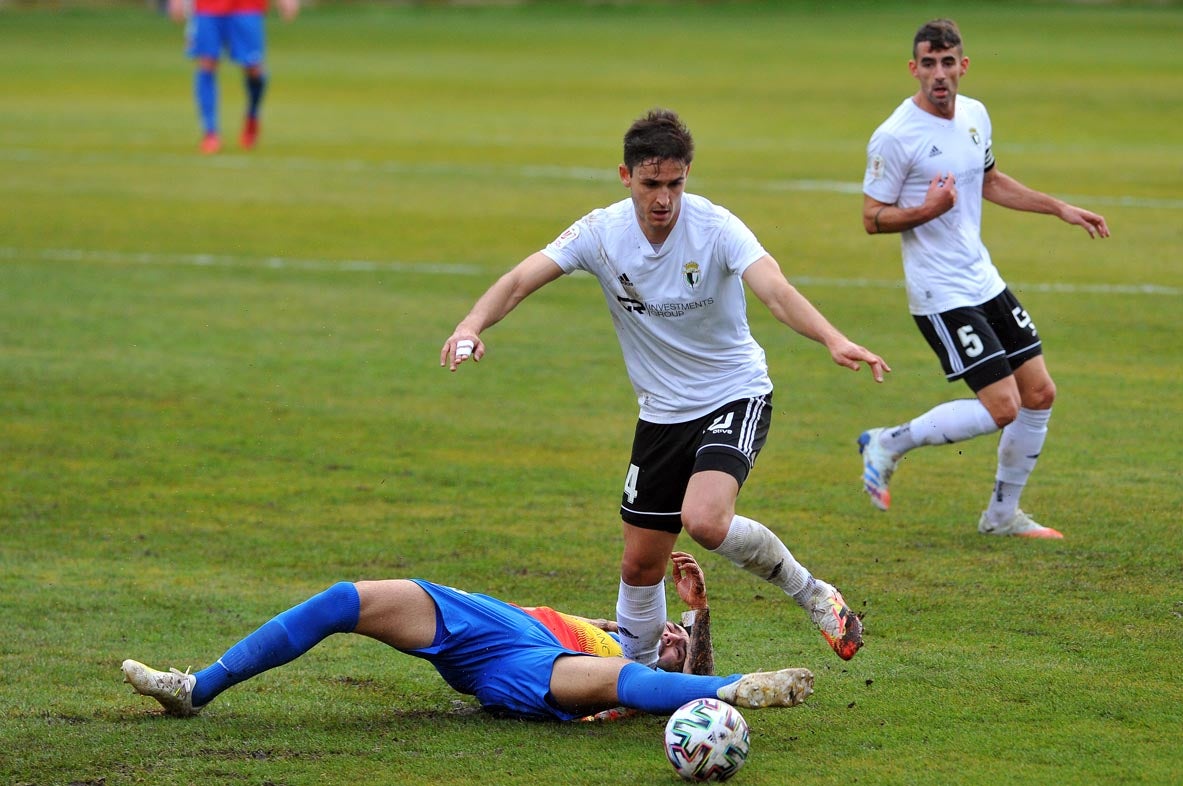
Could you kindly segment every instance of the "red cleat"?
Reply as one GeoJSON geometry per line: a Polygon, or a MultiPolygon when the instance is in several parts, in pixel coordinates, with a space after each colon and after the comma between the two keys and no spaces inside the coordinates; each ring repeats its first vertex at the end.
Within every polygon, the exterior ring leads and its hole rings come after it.
{"type": "Polygon", "coordinates": [[[252,149],[256,146],[259,130],[259,123],[257,117],[247,117],[243,127],[240,139],[241,148],[248,150],[252,149]]]}
{"type": "Polygon", "coordinates": [[[201,152],[206,155],[216,154],[221,148],[220,138],[216,132],[211,132],[204,135],[201,142],[200,147],[201,152]]]}

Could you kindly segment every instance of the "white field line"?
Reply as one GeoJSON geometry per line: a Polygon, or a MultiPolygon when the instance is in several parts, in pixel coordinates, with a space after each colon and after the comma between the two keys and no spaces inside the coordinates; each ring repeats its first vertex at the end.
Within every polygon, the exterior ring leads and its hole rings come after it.
{"type": "MultiPolygon", "coordinates": [[[[108,153],[85,153],[73,156],[76,162],[86,164],[119,164],[138,163],[192,168],[243,169],[289,172],[377,173],[410,176],[483,176],[502,179],[515,177],[524,180],[552,180],[615,183],[618,176],[613,168],[532,165],[522,166],[435,162],[370,161],[358,159],[317,159],[297,156],[264,158],[232,154],[210,158],[193,155],[161,153],[157,154],[119,155],[108,153]]],[[[771,192],[816,192],[855,195],[862,193],[862,181],[794,179],[727,180],[728,189],[771,192]]],[[[1133,195],[1083,195],[1059,194],[1063,200],[1090,206],[1112,206],[1140,209],[1183,210],[1183,198],[1137,196],[1133,195]]],[[[27,148],[0,148],[0,160],[32,164],[48,161],[61,165],[63,154],[27,148]]],[[[710,182],[709,177],[696,182],[710,182]]]]}
{"type": "MultiPolygon", "coordinates": [[[[252,257],[239,255],[101,251],[77,249],[24,249],[0,246],[0,260],[33,260],[49,262],[88,262],[163,266],[223,267],[227,268],[356,272],[394,272],[465,276],[481,275],[493,280],[495,275],[482,266],[460,263],[433,263],[381,260],[318,259],[275,257],[252,257]]],[[[1091,284],[1010,282],[1013,290],[1069,294],[1089,293],[1154,295],[1175,297],[1183,295],[1182,288],[1152,284],[1091,284]]],[[[903,280],[804,276],[792,276],[793,283],[799,286],[880,289],[903,289],[903,280]]]]}

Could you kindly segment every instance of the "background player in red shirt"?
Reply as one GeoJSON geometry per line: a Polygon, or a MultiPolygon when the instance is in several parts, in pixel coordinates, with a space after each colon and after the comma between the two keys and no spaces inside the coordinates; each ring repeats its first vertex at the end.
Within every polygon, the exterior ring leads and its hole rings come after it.
{"type": "MultiPolygon", "coordinates": [[[[169,12],[176,22],[186,21],[187,55],[195,60],[194,95],[203,131],[201,151],[207,154],[217,153],[221,146],[218,112],[217,67],[223,50],[243,68],[247,105],[240,141],[243,149],[252,149],[256,143],[259,131],[258,113],[267,83],[267,75],[264,65],[265,42],[264,23],[268,0],[169,0],[169,12]]],[[[277,0],[278,9],[283,18],[290,21],[298,12],[299,0],[277,0]]]]}

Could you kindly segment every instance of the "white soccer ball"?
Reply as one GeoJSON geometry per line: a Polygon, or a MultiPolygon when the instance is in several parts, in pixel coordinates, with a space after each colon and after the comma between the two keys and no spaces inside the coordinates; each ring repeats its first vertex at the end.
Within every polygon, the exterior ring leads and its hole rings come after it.
{"type": "Polygon", "coordinates": [[[749,750],[749,729],[745,720],[736,708],[720,700],[703,698],[689,702],[676,710],[668,720],[664,736],[666,756],[676,771],[684,780],[700,782],[711,781],[725,781],[737,773],[745,763],[749,750]]]}

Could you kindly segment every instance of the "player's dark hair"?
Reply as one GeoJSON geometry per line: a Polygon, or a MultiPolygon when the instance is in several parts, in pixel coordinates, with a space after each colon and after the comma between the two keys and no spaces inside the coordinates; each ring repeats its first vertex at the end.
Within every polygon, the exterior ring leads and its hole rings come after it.
{"type": "Polygon", "coordinates": [[[638,166],[647,161],[675,160],[690,165],[694,154],[694,143],[690,131],[673,110],[654,108],[632,124],[624,136],[623,161],[630,173],[638,166]]]}
{"type": "Polygon", "coordinates": [[[960,52],[962,47],[962,39],[957,25],[954,21],[947,19],[934,19],[921,26],[915,34],[913,45],[913,58],[917,58],[919,45],[922,43],[927,42],[932,50],[937,51],[956,49],[960,52]]]}

